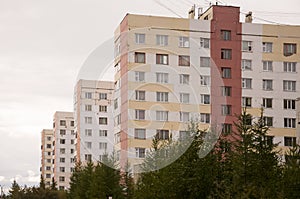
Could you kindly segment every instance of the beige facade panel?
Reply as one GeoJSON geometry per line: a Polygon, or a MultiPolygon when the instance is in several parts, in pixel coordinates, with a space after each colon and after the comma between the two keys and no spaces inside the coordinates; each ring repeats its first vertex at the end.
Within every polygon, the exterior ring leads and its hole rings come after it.
{"type": "Polygon", "coordinates": [[[152,139],[141,140],[139,139],[129,138],[128,141],[128,146],[129,148],[132,147],[150,148],[151,148],[152,143],[152,139]]]}
{"type": "Polygon", "coordinates": [[[151,70],[151,65],[149,64],[131,63],[129,63],[128,66],[128,71],[132,71],[130,70],[134,71],[145,72],[150,72],[151,70]]]}
{"type": "Polygon", "coordinates": [[[271,135],[278,136],[289,136],[296,137],[296,129],[292,128],[270,128],[269,134],[271,135]]]}
{"type": "Polygon", "coordinates": [[[135,90],[140,89],[138,90],[143,90],[151,92],[173,92],[174,90],[174,86],[170,84],[159,84],[155,83],[137,82],[128,82],[128,90],[135,90]]]}

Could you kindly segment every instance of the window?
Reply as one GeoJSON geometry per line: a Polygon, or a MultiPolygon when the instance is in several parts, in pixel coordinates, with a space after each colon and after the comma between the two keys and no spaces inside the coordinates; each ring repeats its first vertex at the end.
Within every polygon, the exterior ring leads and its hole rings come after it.
{"type": "Polygon", "coordinates": [[[179,39],[179,47],[189,48],[189,44],[190,46],[189,42],[189,38],[187,37],[180,36],[179,39]]]}
{"type": "Polygon", "coordinates": [[[70,121],[70,126],[74,127],[75,122],[74,121],[70,121]]]}
{"type": "Polygon", "coordinates": [[[294,118],[284,118],[284,128],[296,128],[296,119],[294,118]]]}
{"type": "Polygon", "coordinates": [[[178,61],[178,65],[181,66],[190,66],[190,56],[179,55],[178,58],[179,58],[178,61]]]}
{"type": "Polygon", "coordinates": [[[60,129],[60,135],[62,136],[66,135],[66,130],[64,129],[60,129]]]}
{"type": "Polygon", "coordinates": [[[146,139],[146,129],[142,129],[138,128],[136,129],[134,129],[134,138],[137,139],[146,139]]]}
{"type": "Polygon", "coordinates": [[[137,52],[135,52],[135,63],[145,63],[145,53],[137,52]]]}
{"type": "Polygon", "coordinates": [[[99,99],[102,100],[102,99],[105,100],[107,99],[107,93],[99,93],[99,99]]]}
{"type": "Polygon", "coordinates": [[[231,115],[231,105],[223,105],[221,106],[222,110],[222,115],[231,115]]]}
{"type": "Polygon", "coordinates": [[[145,101],[145,91],[137,90],[135,92],[135,99],[141,101],[145,101]]]}
{"type": "Polygon", "coordinates": [[[297,45],[292,43],[284,43],[283,48],[283,52],[284,56],[290,56],[294,54],[296,54],[297,45]]]}
{"type": "Polygon", "coordinates": [[[210,46],[210,39],[206,38],[200,38],[200,47],[205,48],[209,48],[210,46]]]}
{"type": "Polygon", "coordinates": [[[248,78],[242,78],[242,88],[251,89],[252,87],[252,79],[248,78]]]}
{"type": "Polygon", "coordinates": [[[60,139],[60,144],[65,144],[65,139],[60,139]]]}
{"type": "Polygon", "coordinates": [[[92,99],[92,92],[85,92],[85,98],[88,99],[92,99]]]}
{"type": "Polygon", "coordinates": [[[210,67],[210,58],[208,57],[200,57],[200,67],[210,67]]]}
{"type": "Polygon", "coordinates": [[[263,48],[263,52],[267,53],[271,53],[272,51],[273,43],[269,42],[263,42],[262,44],[263,48]]]}
{"type": "Polygon", "coordinates": [[[222,126],[222,133],[226,135],[230,134],[232,131],[232,124],[227,123],[223,123],[222,126]]]}
{"type": "Polygon", "coordinates": [[[248,97],[242,97],[242,107],[251,107],[252,105],[252,98],[248,97]]]}
{"type": "Polygon", "coordinates": [[[108,120],[107,117],[99,117],[99,124],[102,125],[107,125],[108,124],[108,120]]]}
{"type": "Polygon", "coordinates": [[[106,150],[107,148],[107,143],[105,142],[99,142],[99,149],[102,150],[106,150]]]}
{"type": "Polygon", "coordinates": [[[51,159],[47,159],[47,163],[51,163],[51,159]]]}
{"type": "Polygon", "coordinates": [[[210,123],[210,114],[204,113],[200,113],[200,122],[203,123],[210,123]]]}
{"type": "Polygon", "coordinates": [[[265,138],[265,143],[270,146],[271,144],[272,146],[273,142],[274,136],[265,136],[264,140],[265,138]]]}
{"type": "Polygon", "coordinates": [[[145,80],[145,72],[141,72],[135,71],[135,81],[138,82],[144,82],[145,80]]]}
{"type": "Polygon", "coordinates": [[[227,41],[231,40],[231,31],[229,30],[221,30],[221,39],[227,41]]]}
{"type": "Polygon", "coordinates": [[[247,52],[252,52],[252,41],[242,41],[242,51],[247,52]]]}
{"type": "Polygon", "coordinates": [[[271,61],[263,61],[263,71],[273,71],[273,62],[271,61]]]}
{"type": "Polygon", "coordinates": [[[232,88],[233,87],[225,86],[220,87],[222,88],[222,96],[231,96],[231,92],[232,88]]]}
{"type": "Polygon", "coordinates": [[[156,73],[156,82],[159,83],[168,83],[168,73],[156,73]]]}
{"type": "Polygon", "coordinates": [[[140,120],[145,120],[145,110],[135,110],[135,119],[140,120]]]}
{"type": "Polygon", "coordinates": [[[156,111],[156,120],[159,121],[168,121],[168,111],[156,111]]]}
{"type": "Polygon", "coordinates": [[[295,146],[296,144],[296,137],[284,137],[284,146],[295,146]]]}
{"type": "Polygon", "coordinates": [[[145,148],[135,148],[136,153],[136,157],[139,158],[145,158],[145,148]]]}
{"type": "Polygon", "coordinates": [[[60,158],[60,163],[65,163],[65,158],[60,158]]]}
{"type": "Polygon", "coordinates": [[[85,144],[86,148],[91,149],[92,147],[92,142],[85,142],[85,144]]]}
{"type": "Polygon", "coordinates": [[[263,98],[263,107],[266,108],[272,108],[272,100],[274,99],[270,98],[263,98]]]}
{"type": "Polygon", "coordinates": [[[272,127],[273,125],[273,117],[263,117],[264,121],[264,124],[269,127],[272,127]]]}
{"type": "Polygon", "coordinates": [[[180,93],[180,102],[183,103],[188,104],[189,103],[189,99],[190,95],[189,93],[180,93]]]}
{"type": "Polygon", "coordinates": [[[273,81],[272,80],[268,80],[264,79],[263,82],[263,90],[264,90],[268,91],[273,90],[273,81]]]}
{"type": "Polygon", "coordinates": [[[145,44],[145,34],[137,33],[135,33],[135,43],[138,44],[145,44]]]}
{"type": "Polygon", "coordinates": [[[190,135],[189,131],[179,131],[179,140],[184,140],[190,137],[190,135]]]}
{"type": "Polygon", "coordinates": [[[296,72],[296,64],[298,63],[294,62],[284,62],[283,64],[284,72],[296,72]]]}
{"type": "Polygon", "coordinates": [[[246,59],[242,59],[242,70],[251,70],[252,68],[252,60],[246,59]]]}
{"type": "Polygon", "coordinates": [[[121,124],[121,114],[118,114],[114,119],[114,126],[117,126],[121,124]]]}
{"type": "Polygon", "coordinates": [[[73,145],[75,143],[73,138],[72,140],[71,138],[70,143],[73,145]]]}
{"type": "Polygon", "coordinates": [[[46,174],[46,178],[51,178],[51,174],[46,174]]]}
{"type": "Polygon", "coordinates": [[[156,64],[167,65],[168,65],[168,60],[169,62],[168,55],[169,54],[156,54],[156,64]]]}
{"type": "Polygon", "coordinates": [[[168,140],[169,138],[169,130],[157,130],[156,137],[161,140],[168,140]]]}
{"type": "Polygon", "coordinates": [[[117,109],[118,107],[118,99],[115,99],[114,102],[114,109],[117,109]]]}
{"type": "Polygon", "coordinates": [[[200,76],[200,85],[205,86],[211,85],[210,84],[210,77],[208,76],[200,76]]]}
{"type": "Polygon", "coordinates": [[[221,68],[222,72],[222,78],[231,78],[231,68],[227,68],[223,67],[221,68]]]}
{"type": "Polygon", "coordinates": [[[46,147],[47,149],[51,149],[51,144],[47,144],[46,147]]]}
{"type": "Polygon", "coordinates": [[[85,111],[92,111],[92,105],[85,105],[85,111]]]}
{"type": "Polygon", "coordinates": [[[188,112],[180,112],[180,121],[183,122],[188,122],[190,118],[190,113],[188,112]]]}
{"type": "Polygon", "coordinates": [[[66,121],[64,120],[60,120],[60,126],[66,126],[66,121]]]}
{"type": "Polygon", "coordinates": [[[70,153],[73,154],[74,153],[74,149],[70,149],[70,153]]]}
{"type": "Polygon", "coordinates": [[[201,104],[210,104],[210,95],[201,94],[200,96],[201,100],[200,98],[201,101],[201,104]]]}
{"type": "Polygon", "coordinates": [[[107,112],[107,106],[103,105],[100,105],[99,108],[99,112],[107,112]]]}
{"type": "Polygon", "coordinates": [[[168,92],[156,92],[156,98],[157,102],[168,102],[168,92]]]}
{"type": "Polygon", "coordinates": [[[104,154],[103,155],[99,155],[99,160],[102,161],[106,160],[108,157],[108,155],[104,154]]]}
{"type": "Polygon", "coordinates": [[[121,133],[119,132],[115,134],[114,137],[115,143],[119,143],[121,140],[121,133]]]}
{"type": "Polygon", "coordinates": [[[92,124],[92,117],[85,117],[85,124],[92,124]]]}
{"type": "Polygon", "coordinates": [[[51,170],[51,168],[52,167],[48,166],[46,168],[47,171],[51,170]]]}
{"type": "Polygon", "coordinates": [[[48,136],[47,137],[47,141],[51,141],[52,139],[52,137],[48,136]]]}
{"type": "Polygon", "coordinates": [[[99,137],[107,137],[108,133],[108,131],[106,130],[99,130],[99,137]]]}
{"type": "Polygon", "coordinates": [[[184,84],[188,85],[189,83],[189,75],[185,74],[181,74],[179,75],[180,79],[180,84],[184,84]]]}
{"type": "Polygon", "coordinates": [[[85,154],[85,161],[91,162],[92,160],[92,155],[90,154],[85,154]]]}
{"type": "Polygon", "coordinates": [[[85,129],[85,136],[90,137],[92,136],[92,129],[85,129]]]}
{"type": "Polygon", "coordinates": [[[168,44],[168,35],[156,35],[156,44],[160,46],[167,46],[168,44]]]}
{"type": "Polygon", "coordinates": [[[230,49],[221,49],[221,59],[224,59],[231,60],[232,56],[232,50],[230,49]]]}
{"type": "Polygon", "coordinates": [[[290,109],[295,110],[296,108],[296,100],[286,99],[284,99],[283,104],[284,109],[290,109]]]}
{"type": "Polygon", "coordinates": [[[283,90],[286,91],[291,91],[295,92],[296,90],[296,81],[292,81],[284,80],[283,83],[283,90]]]}

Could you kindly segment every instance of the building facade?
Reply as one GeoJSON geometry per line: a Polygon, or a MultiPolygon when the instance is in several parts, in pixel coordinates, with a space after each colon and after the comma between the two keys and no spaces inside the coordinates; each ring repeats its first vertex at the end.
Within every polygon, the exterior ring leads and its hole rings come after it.
{"type": "Polygon", "coordinates": [[[213,5],[205,12],[199,14],[198,19],[191,18],[187,19],[152,16],[135,15],[127,14],[115,32],[115,82],[116,86],[114,100],[119,105],[114,111],[114,115],[118,117],[120,121],[114,129],[115,139],[115,148],[122,167],[128,161],[132,168],[142,162],[146,152],[150,147],[153,136],[157,135],[160,139],[168,139],[171,134],[174,139],[183,138],[186,132],[188,121],[196,117],[200,123],[200,128],[205,129],[213,127],[224,134],[234,130],[235,114],[240,114],[244,106],[253,117],[259,117],[263,106],[265,122],[270,128],[269,138],[278,143],[283,152],[296,141],[296,100],[299,96],[300,82],[299,70],[300,55],[300,26],[253,24],[251,18],[247,17],[247,23],[240,22],[240,11],[238,7],[213,5]]]}
{"type": "Polygon", "coordinates": [[[52,161],[53,147],[53,139],[54,141],[53,130],[51,129],[43,129],[41,133],[41,164],[40,171],[45,183],[46,188],[47,187],[50,187],[52,179],[53,173],[52,165],[53,159],[52,161]]]}
{"type": "Polygon", "coordinates": [[[114,86],[114,82],[85,80],[79,80],[75,86],[74,97],[75,128],[76,136],[76,152],[75,156],[77,161],[84,163],[88,161],[97,162],[102,160],[104,155],[111,155],[113,151],[113,144],[114,136],[112,131],[114,127],[114,122],[113,112],[114,104],[113,98],[114,86]]]}
{"type": "Polygon", "coordinates": [[[55,112],[53,120],[53,135],[54,139],[53,142],[53,166],[52,164],[53,172],[53,176],[59,190],[64,190],[69,188],[70,178],[75,166],[74,156],[75,154],[75,138],[74,123],[74,119],[73,112],[55,112]]]}

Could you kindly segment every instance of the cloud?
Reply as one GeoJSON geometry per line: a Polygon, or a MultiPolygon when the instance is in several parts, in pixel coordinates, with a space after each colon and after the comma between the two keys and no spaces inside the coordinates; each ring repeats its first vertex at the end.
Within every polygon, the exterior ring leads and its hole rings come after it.
{"type": "Polygon", "coordinates": [[[10,179],[10,182],[13,182],[15,179],[18,184],[26,184],[28,181],[30,184],[35,183],[39,183],[40,179],[39,174],[37,174],[33,171],[31,170],[27,170],[27,175],[25,176],[19,175],[19,174],[15,176],[16,177],[10,179]]]}
{"type": "Polygon", "coordinates": [[[0,176],[0,182],[4,181],[5,179],[5,177],[4,176],[0,176]]]}

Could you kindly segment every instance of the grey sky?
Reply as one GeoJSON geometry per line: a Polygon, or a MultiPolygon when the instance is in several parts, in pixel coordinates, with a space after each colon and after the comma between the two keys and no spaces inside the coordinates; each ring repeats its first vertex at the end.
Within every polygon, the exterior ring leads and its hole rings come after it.
{"type": "MultiPolygon", "coordinates": [[[[94,0],[46,0],[42,1],[26,0],[0,0],[0,7],[0,146],[0,184],[9,187],[13,178],[17,179],[20,184],[36,184],[39,179],[40,153],[40,133],[43,128],[51,128],[54,111],[72,111],[73,88],[78,71],[90,53],[102,43],[111,38],[116,27],[127,13],[154,15],[175,16],[174,14],[159,5],[153,0],[112,0],[108,1],[94,0]]],[[[300,24],[299,0],[276,1],[272,0],[221,0],[229,5],[241,6],[241,12],[253,11],[254,22],[261,23],[256,17],[281,23],[300,24]]],[[[205,0],[198,1],[190,0],[161,0],[162,3],[181,16],[186,17],[187,10],[195,3],[207,9],[209,1],[205,0]]]]}

